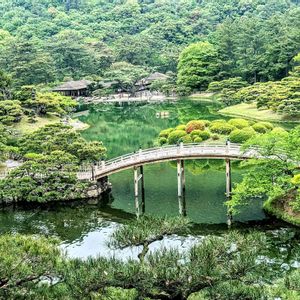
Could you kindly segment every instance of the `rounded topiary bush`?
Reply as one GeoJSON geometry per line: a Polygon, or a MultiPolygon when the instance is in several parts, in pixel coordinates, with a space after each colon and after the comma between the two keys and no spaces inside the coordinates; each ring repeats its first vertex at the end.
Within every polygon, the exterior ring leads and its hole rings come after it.
{"type": "Polygon", "coordinates": [[[201,120],[193,120],[189,122],[186,125],[186,132],[189,133],[190,133],[195,130],[204,130],[205,128],[205,123],[201,120]]]}
{"type": "Polygon", "coordinates": [[[184,125],[179,125],[174,129],[179,130],[186,130],[186,125],[182,124],[184,125]]]}
{"type": "Polygon", "coordinates": [[[162,130],[159,135],[159,137],[163,137],[168,138],[169,134],[175,129],[173,128],[167,128],[169,129],[162,130]]]}
{"type": "Polygon", "coordinates": [[[234,143],[242,143],[248,140],[256,134],[256,132],[251,128],[245,128],[243,129],[236,129],[231,132],[229,136],[230,141],[234,143]]]}
{"type": "Polygon", "coordinates": [[[267,127],[263,124],[261,124],[260,122],[255,124],[251,127],[256,131],[256,132],[264,134],[265,133],[269,131],[267,127]]]}
{"type": "Polygon", "coordinates": [[[203,141],[201,137],[195,137],[194,141],[195,143],[199,143],[203,141]]]}
{"type": "Polygon", "coordinates": [[[161,139],[160,137],[158,141],[160,145],[163,145],[167,143],[167,138],[163,137],[161,137],[161,139]]]}
{"type": "Polygon", "coordinates": [[[211,136],[212,140],[219,140],[219,136],[220,135],[214,134],[211,136]]]}
{"type": "Polygon", "coordinates": [[[268,122],[264,122],[266,121],[262,122],[259,122],[259,124],[261,124],[265,126],[268,130],[272,130],[274,127],[274,126],[272,123],[268,122]]]}
{"type": "Polygon", "coordinates": [[[274,128],[273,128],[272,132],[271,130],[272,133],[282,135],[283,134],[284,135],[289,133],[284,129],[280,127],[276,127],[274,128]]]}
{"type": "Polygon", "coordinates": [[[236,128],[234,126],[229,124],[225,122],[221,122],[219,123],[215,123],[212,125],[210,127],[211,132],[215,133],[224,134],[228,134],[236,128]]]}
{"type": "Polygon", "coordinates": [[[180,142],[187,143],[192,143],[193,141],[190,135],[186,135],[184,136],[179,139],[180,142]]]}
{"type": "Polygon", "coordinates": [[[232,119],[228,121],[228,125],[229,124],[239,129],[246,128],[244,127],[249,127],[249,121],[246,120],[241,118],[235,118],[237,119],[232,119]]]}
{"type": "Polygon", "coordinates": [[[199,134],[203,131],[199,130],[195,130],[190,133],[190,134],[192,137],[199,136],[199,134]]]}
{"type": "Polygon", "coordinates": [[[200,136],[202,140],[208,140],[210,137],[211,136],[209,132],[205,130],[203,132],[202,130],[199,134],[199,138],[200,136]]]}
{"type": "Polygon", "coordinates": [[[212,120],[214,121],[210,122],[210,126],[212,126],[216,124],[223,123],[227,123],[226,120],[222,119],[215,119],[217,120],[212,120]]]}
{"type": "Polygon", "coordinates": [[[182,137],[186,135],[186,132],[183,130],[175,130],[171,132],[168,137],[168,143],[171,144],[176,144],[182,137]]]}

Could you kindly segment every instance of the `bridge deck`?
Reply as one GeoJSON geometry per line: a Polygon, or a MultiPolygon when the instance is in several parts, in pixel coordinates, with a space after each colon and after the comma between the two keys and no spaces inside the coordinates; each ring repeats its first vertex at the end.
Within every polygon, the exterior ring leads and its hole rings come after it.
{"type": "Polygon", "coordinates": [[[252,158],[258,156],[258,152],[254,149],[249,150],[245,152],[241,151],[241,146],[237,144],[223,145],[225,144],[208,145],[201,143],[199,144],[189,144],[173,145],[148,149],[137,151],[139,152],[127,154],[107,161],[104,161],[97,164],[92,173],[92,169],[81,170],[78,174],[78,178],[82,180],[89,180],[93,178],[98,179],[136,166],[165,161],[170,161],[180,159],[186,160],[191,159],[209,158],[216,159],[235,159],[240,160],[252,158]]]}

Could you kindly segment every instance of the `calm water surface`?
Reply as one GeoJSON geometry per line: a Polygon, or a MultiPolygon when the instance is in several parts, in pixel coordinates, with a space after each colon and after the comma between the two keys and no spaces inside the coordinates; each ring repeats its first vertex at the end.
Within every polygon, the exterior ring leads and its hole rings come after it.
{"type": "MultiPolygon", "coordinates": [[[[16,232],[28,234],[45,234],[49,236],[58,236],[62,241],[62,248],[67,250],[69,256],[83,258],[100,255],[109,256],[113,255],[120,258],[136,257],[139,250],[137,247],[114,252],[106,246],[110,235],[117,226],[127,220],[134,217],[133,184],[133,172],[129,170],[111,176],[110,180],[113,186],[112,193],[100,204],[73,203],[69,206],[57,205],[47,209],[38,209],[18,210],[6,209],[0,212],[0,232],[16,232]]],[[[108,151],[108,158],[117,156],[143,148],[155,146],[158,133],[163,129],[185,123],[192,119],[206,119],[211,120],[221,118],[216,112],[219,104],[202,101],[191,101],[183,100],[174,104],[170,103],[119,107],[112,105],[100,105],[91,107],[89,115],[79,117],[91,127],[82,133],[87,140],[102,140],[108,151]],[[158,118],[159,112],[168,112],[168,118],[158,118]]],[[[225,163],[220,160],[195,160],[186,162],[186,197],[187,215],[193,221],[194,226],[191,234],[186,236],[173,235],[151,245],[151,250],[164,246],[178,247],[183,250],[189,247],[194,243],[199,241],[208,234],[221,234],[226,232],[225,183],[225,163]]],[[[278,269],[298,266],[298,258],[293,250],[299,243],[299,233],[297,229],[288,225],[269,218],[263,213],[261,201],[257,200],[250,205],[241,209],[241,213],[235,217],[235,227],[239,230],[248,230],[254,228],[268,232],[269,237],[274,249],[274,259],[277,263],[278,269]]],[[[172,216],[178,215],[176,166],[172,163],[162,163],[145,166],[146,213],[157,216],[167,215],[172,216]]],[[[238,163],[234,163],[232,173],[234,183],[242,179],[243,170],[238,163]]]]}

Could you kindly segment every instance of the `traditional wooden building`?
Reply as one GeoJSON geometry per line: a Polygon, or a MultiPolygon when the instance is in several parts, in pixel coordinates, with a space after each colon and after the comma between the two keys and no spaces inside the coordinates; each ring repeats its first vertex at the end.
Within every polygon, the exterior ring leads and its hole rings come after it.
{"type": "Polygon", "coordinates": [[[162,81],[166,81],[169,77],[168,75],[161,73],[157,72],[154,72],[147,77],[143,78],[140,80],[135,84],[138,88],[139,92],[140,91],[149,89],[149,87],[151,84],[153,82],[157,80],[162,81]]]}
{"type": "Polygon", "coordinates": [[[70,81],[66,82],[59,86],[58,86],[52,90],[55,92],[58,92],[66,96],[77,97],[83,96],[88,96],[89,94],[89,86],[91,85],[92,81],[86,80],[79,80],[77,81],[70,81]]]}

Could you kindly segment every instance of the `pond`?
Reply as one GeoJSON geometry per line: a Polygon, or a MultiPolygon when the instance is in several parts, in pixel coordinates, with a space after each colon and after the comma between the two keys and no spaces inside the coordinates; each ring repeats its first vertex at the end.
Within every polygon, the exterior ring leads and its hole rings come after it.
{"type": "MultiPolygon", "coordinates": [[[[86,258],[90,255],[94,256],[101,255],[109,256],[114,255],[123,259],[129,257],[136,257],[138,249],[134,248],[121,251],[111,251],[106,244],[115,227],[127,220],[135,216],[133,193],[133,173],[131,169],[111,176],[109,179],[112,184],[112,191],[100,204],[73,203],[68,206],[64,205],[56,205],[46,209],[38,209],[18,210],[6,209],[0,212],[0,232],[41,233],[51,236],[56,236],[62,240],[62,247],[67,250],[69,256],[86,258]]],[[[81,134],[88,140],[101,140],[107,148],[109,158],[135,151],[141,147],[146,148],[156,146],[156,138],[161,130],[169,127],[173,127],[193,119],[206,119],[210,120],[223,118],[217,114],[219,103],[198,100],[192,101],[184,99],[175,103],[168,103],[137,105],[131,105],[119,107],[114,105],[99,105],[90,107],[89,114],[82,114],[79,119],[91,126],[81,134]]],[[[225,192],[225,163],[221,160],[193,160],[186,162],[186,197],[187,215],[194,224],[191,234],[184,236],[173,235],[150,246],[154,249],[161,246],[179,246],[184,249],[209,234],[221,234],[227,231],[226,221],[225,192]]],[[[249,206],[241,208],[241,213],[234,218],[234,227],[238,230],[248,230],[254,228],[268,232],[276,253],[271,254],[276,258],[279,271],[284,263],[291,267],[298,266],[298,258],[294,255],[289,255],[292,245],[299,245],[299,233],[298,229],[269,217],[263,213],[261,199],[253,202],[249,206]]],[[[146,214],[157,216],[177,216],[178,210],[176,165],[172,163],[160,163],[145,167],[146,214]]],[[[239,182],[242,178],[243,170],[236,161],[232,169],[233,182],[239,182]]]]}

